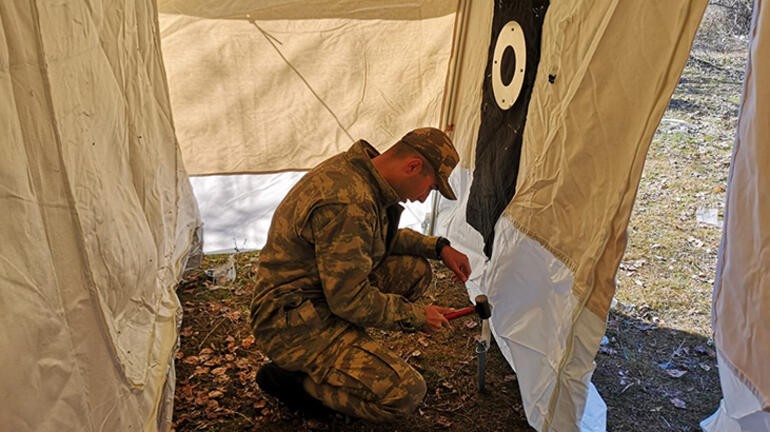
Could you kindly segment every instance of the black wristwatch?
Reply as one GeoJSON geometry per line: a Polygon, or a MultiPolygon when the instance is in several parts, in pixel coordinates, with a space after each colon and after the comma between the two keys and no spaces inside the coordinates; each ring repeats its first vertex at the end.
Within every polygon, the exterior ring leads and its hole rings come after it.
{"type": "Polygon", "coordinates": [[[441,253],[442,249],[446,246],[450,246],[452,244],[451,243],[447,238],[443,237],[439,237],[436,243],[435,249],[437,258],[441,258],[441,253]]]}

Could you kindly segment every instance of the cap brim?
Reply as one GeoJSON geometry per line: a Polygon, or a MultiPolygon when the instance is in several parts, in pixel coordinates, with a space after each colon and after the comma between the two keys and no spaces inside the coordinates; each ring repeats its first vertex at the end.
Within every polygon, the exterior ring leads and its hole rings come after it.
{"type": "Polygon", "coordinates": [[[442,196],[449,200],[455,200],[457,199],[455,194],[448,182],[447,178],[443,177],[444,176],[439,176],[438,181],[438,189],[442,196]]]}

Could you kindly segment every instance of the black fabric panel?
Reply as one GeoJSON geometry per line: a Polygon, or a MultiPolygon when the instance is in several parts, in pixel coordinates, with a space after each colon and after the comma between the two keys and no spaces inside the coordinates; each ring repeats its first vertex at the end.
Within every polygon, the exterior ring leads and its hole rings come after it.
{"type": "MultiPolygon", "coordinates": [[[[549,0],[498,0],[495,4],[488,58],[483,87],[480,124],[476,149],[476,161],[466,214],[467,222],[481,233],[485,241],[484,252],[487,257],[491,256],[494,237],[494,225],[514,195],[519,167],[523,132],[528,107],[540,57],[540,46],[543,20],[549,4],[549,0]],[[522,89],[514,105],[507,110],[501,109],[495,101],[492,84],[492,71],[495,46],[500,31],[510,21],[515,21],[521,26],[525,36],[527,56],[522,89]]],[[[502,58],[501,73],[504,83],[509,83],[514,73],[515,60],[513,50],[509,48],[502,58]]]]}

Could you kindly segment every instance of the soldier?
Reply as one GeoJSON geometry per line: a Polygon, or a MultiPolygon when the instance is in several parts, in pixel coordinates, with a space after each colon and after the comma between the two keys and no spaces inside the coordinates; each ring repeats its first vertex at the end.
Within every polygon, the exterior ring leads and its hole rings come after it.
{"type": "Polygon", "coordinates": [[[343,413],[375,421],[387,421],[412,412],[427,393],[423,377],[398,356],[369,337],[363,328],[437,331],[451,326],[443,315],[453,309],[435,305],[419,306],[412,302],[423,294],[432,282],[432,271],[426,258],[441,259],[459,281],[466,282],[471,272],[467,256],[453,248],[446,238],[423,235],[412,230],[398,228],[402,201],[424,201],[435,188],[447,199],[457,199],[447,180],[460,158],[447,135],[435,128],[420,128],[410,132],[382,154],[364,140],[359,140],[347,151],[327,160],[306,174],[289,193],[275,212],[266,244],[261,253],[256,280],[256,293],[251,305],[252,331],[262,351],[272,360],[260,369],[256,379],[261,388],[293,407],[311,410],[321,405],[343,413]]]}

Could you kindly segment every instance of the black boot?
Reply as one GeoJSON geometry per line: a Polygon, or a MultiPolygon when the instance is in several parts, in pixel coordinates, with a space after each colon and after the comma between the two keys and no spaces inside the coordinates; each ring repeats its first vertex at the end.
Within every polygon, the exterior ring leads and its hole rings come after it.
{"type": "Polygon", "coordinates": [[[288,371],[281,368],[271,361],[261,367],[256,376],[256,380],[262,391],[275,397],[292,410],[297,410],[309,417],[316,418],[321,418],[329,416],[332,412],[329,408],[325,407],[320,401],[314,398],[305,391],[302,383],[307,374],[296,371],[288,371]]]}

